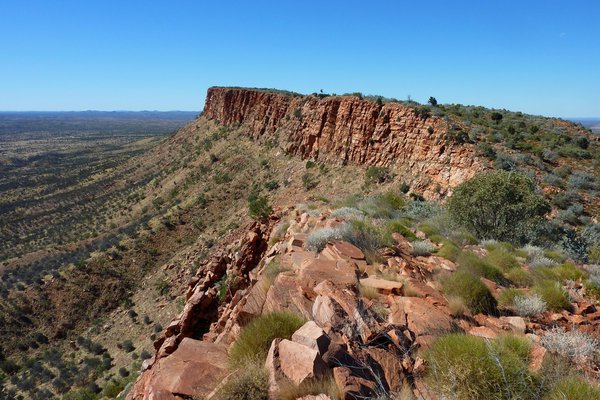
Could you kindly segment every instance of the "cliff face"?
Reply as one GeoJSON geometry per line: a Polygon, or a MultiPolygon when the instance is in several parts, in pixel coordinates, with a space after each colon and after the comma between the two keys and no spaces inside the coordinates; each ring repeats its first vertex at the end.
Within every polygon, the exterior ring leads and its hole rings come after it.
{"type": "Polygon", "coordinates": [[[321,99],[315,96],[295,96],[249,89],[212,87],[208,90],[204,113],[208,117],[226,125],[241,125],[251,137],[261,141],[274,140],[286,151],[304,158],[339,164],[348,163],[390,167],[410,184],[413,190],[420,192],[427,198],[437,198],[446,194],[453,187],[472,176],[484,167],[483,162],[475,157],[472,145],[449,143],[443,139],[450,126],[444,119],[432,116],[424,117],[417,115],[414,109],[398,103],[379,104],[352,96],[338,96],[321,99]]]}

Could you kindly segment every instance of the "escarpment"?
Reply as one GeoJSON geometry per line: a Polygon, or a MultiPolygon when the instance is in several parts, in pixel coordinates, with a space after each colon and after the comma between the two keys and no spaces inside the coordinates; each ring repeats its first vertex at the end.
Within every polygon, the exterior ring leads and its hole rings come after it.
{"type": "Polygon", "coordinates": [[[290,95],[250,89],[213,87],[208,90],[204,112],[205,116],[226,125],[240,125],[247,134],[255,139],[279,144],[286,152],[308,159],[337,164],[350,163],[360,165],[389,167],[411,184],[413,190],[418,191],[428,198],[441,198],[454,187],[485,167],[485,162],[476,157],[473,146],[467,143],[455,143],[447,139],[447,132],[453,128],[449,122],[442,118],[418,112],[413,108],[398,103],[390,102],[382,104],[352,96],[332,96],[326,97],[290,95]]]}

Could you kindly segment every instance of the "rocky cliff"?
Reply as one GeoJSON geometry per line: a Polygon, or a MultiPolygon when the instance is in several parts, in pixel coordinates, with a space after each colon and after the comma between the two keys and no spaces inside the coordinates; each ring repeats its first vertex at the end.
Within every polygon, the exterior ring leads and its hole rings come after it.
{"type": "Polygon", "coordinates": [[[475,156],[473,146],[469,144],[452,142],[447,135],[448,131],[455,128],[445,119],[418,112],[413,108],[396,102],[379,103],[352,96],[332,96],[324,97],[291,95],[251,89],[213,87],[208,90],[204,112],[205,116],[226,125],[241,125],[248,135],[258,140],[276,142],[287,152],[304,158],[339,164],[351,163],[361,165],[390,167],[414,188],[428,198],[438,198],[448,193],[451,188],[469,178],[484,167],[483,162],[475,156]]]}

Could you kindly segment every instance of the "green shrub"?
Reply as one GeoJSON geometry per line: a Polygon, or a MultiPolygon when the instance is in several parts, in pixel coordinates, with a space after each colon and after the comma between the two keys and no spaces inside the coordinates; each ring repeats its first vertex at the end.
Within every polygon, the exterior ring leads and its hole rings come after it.
{"type": "Polygon", "coordinates": [[[479,175],[457,186],[453,194],[448,200],[447,207],[450,216],[458,224],[464,226],[481,238],[489,238],[516,243],[523,241],[530,226],[540,220],[551,208],[542,195],[536,194],[534,183],[529,177],[513,172],[495,171],[479,175]]]}
{"type": "Polygon", "coordinates": [[[269,380],[268,373],[262,364],[256,363],[252,363],[234,372],[225,383],[218,391],[214,400],[268,400],[269,396],[268,392],[269,386],[269,380]]]}
{"type": "Polygon", "coordinates": [[[484,277],[499,283],[504,283],[506,279],[504,277],[500,269],[484,261],[475,254],[474,253],[465,251],[460,254],[457,259],[457,263],[464,269],[470,272],[476,276],[484,277]]]}
{"type": "Polygon", "coordinates": [[[136,349],[135,348],[131,340],[125,340],[122,344],[122,349],[126,352],[131,352],[136,349]]]}
{"type": "Polygon", "coordinates": [[[498,268],[503,271],[508,271],[514,268],[518,268],[520,265],[514,255],[508,251],[501,247],[499,247],[489,251],[484,260],[488,263],[498,268]]]}
{"type": "Polygon", "coordinates": [[[513,307],[515,298],[519,296],[522,296],[526,293],[522,290],[513,288],[507,288],[500,293],[498,297],[498,304],[503,307],[508,308],[513,307]]]}
{"type": "Polygon", "coordinates": [[[272,191],[278,189],[280,185],[279,184],[278,182],[274,180],[270,180],[265,183],[265,188],[270,191],[272,191]]]}
{"type": "Polygon", "coordinates": [[[573,263],[567,262],[553,268],[554,272],[558,277],[559,279],[563,280],[569,280],[576,281],[585,277],[585,273],[581,270],[573,263]]]}
{"type": "Polygon", "coordinates": [[[384,204],[391,208],[395,210],[400,210],[404,207],[405,203],[405,198],[393,192],[389,191],[384,193],[383,193],[378,196],[377,197],[380,203],[384,204]]]}
{"type": "Polygon", "coordinates": [[[556,273],[553,267],[540,267],[531,270],[531,274],[533,278],[536,283],[547,281],[551,281],[560,282],[560,279],[556,273]]]}
{"type": "Polygon", "coordinates": [[[462,299],[469,309],[474,313],[480,313],[495,314],[497,302],[487,287],[481,282],[479,278],[467,271],[460,269],[447,278],[443,283],[443,291],[448,296],[454,296],[462,299]]]}
{"type": "Polygon", "coordinates": [[[134,381],[136,377],[135,375],[131,375],[126,378],[114,379],[107,383],[104,387],[102,391],[102,395],[112,399],[117,397],[119,393],[121,393],[124,389],[128,383],[134,381]]]}
{"type": "Polygon", "coordinates": [[[391,245],[391,237],[386,235],[385,225],[375,223],[368,219],[363,220],[353,220],[348,225],[348,229],[344,230],[342,238],[347,241],[358,247],[365,252],[373,251],[391,245]]]}
{"type": "Polygon", "coordinates": [[[392,175],[389,169],[385,167],[373,166],[367,169],[366,174],[366,179],[368,183],[375,183],[380,184],[385,182],[391,179],[392,175]]]}
{"type": "Polygon", "coordinates": [[[306,173],[302,175],[302,184],[305,191],[308,191],[317,187],[319,183],[318,179],[314,177],[311,173],[307,172],[306,173]]]}
{"type": "Polygon", "coordinates": [[[391,220],[386,223],[386,234],[390,236],[391,240],[391,233],[398,233],[408,240],[413,241],[417,239],[416,235],[408,228],[401,222],[397,220],[391,220]]]}
{"type": "Polygon", "coordinates": [[[574,377],[569,377],[558,382],[547,395],[543,397],[543,400],[581,400],[600,399],[600,388],[598,385],[594,385],[582,378],[574,377]]]}
{"type": "Polygon", "coordinates": [[[547,280],[537,284],[532,287],[532,292],[536,293],[541,296],[543,300],[547,303],[548,308],[555,311],[566,310],[570,310],[572,306],[569,300],[568,294],[566,291],[557,281],[547,280]]]}
{"type": "Polygon", "coordinates": [[[559,263],[564,261],[565,260],[565,256],[562,251],[556,250],[545,250],[544,253],[545,257],[547,257],[559,263]]]}
{"type": "Polygon", "coordinates": [[[360,202],[360,209],[366,214],[374,218],[387,219],[395,218],[404,204],[404,198],[392,192],[387,192],[375,196],[369,197],[360,202]]]}
{"type": "Polygon", "coordinates": [[[259,194],[254,191],[248,196],[248,206],[250,217],[261,220],[265,220],[269,217],[272,212],[272,208],[270,205],[267,197],[259,194]]]}
{"type": "Polygon", "coordinates": [[[596,300],[600,300],[600,283],[599,281],[590,279],[585,281],[584,285],[586,290],[586,294],[596,299],[596,300]]]}
{"type": "MultiPolygon", "coordinates": [[[[82,388],[70,392],[66,394],[62,397],[62,400],[94,400],[98,399],[98,395],[97,395],[90,390],[86,388],[82,388]]],[[[119,393],[118,391],[117,394],[119,393]]]]}
{"type": "Polygon", "coordinates": [[[432,235],[430,235],[429,238],[430,241],[436,243],[440,243],[444,242],[445,238],[442,235],[436,234],[432,235]]]}
{"type": "Polygon", "coordinates": [[[539,388],[536,379],[528,370],[530,345],[527,339],[511,336],[503,337],[490,341],[478,337],[459,334],[450,334],[439,339],[425,353],[425,357],[428,362],[428,374],[426,378],[430,383],[430,387],[443,397],[468,400],[509,399],[528,399],[535,398],[539,388]]]}
{"type": "Polygon", "coordinates": [[[441,234],[440,233],[439,229],[433,225],[429,223],[421,223],[418,227],[419,230],[424,233],[428,236],[437,235],[441,234]]]}
{"type": "Polygon", "coordinates": [[[505,273],[508,280],[517,286],[522,287],[530,287],[534,282],[533,276],[529,272],[523,268],[514,268],[505,273]]]}
{"type": "Polygon", "coordinates": [[[594,245],[590,246],[588,253],[588,258],[590,262],[600,264],[600,243],[595,243],[594,245]]]}
{"type": "Polygon", "coordinates": [[[460,248],[456,244],[451,241],[447,240],[442,240],[442,246],[436,254],[441,257],[445,258],[453,262],[457,260],[461,252],[460,248]]]}
{"type": "Polygon", "coordinates": [[[302,318],[295,314],[288,312],[274,312],[259,317],[250,322],[247,326],[243,328],[238,338],[231,347],[229,354],[229,358],[232,365],[239,366],[247,362],[252,362],[256,360],[259,362],[264,362],[270,346],[274,339],[279,338],[290,339],[292,334],[301,327],[304,322],[302,318]]]}

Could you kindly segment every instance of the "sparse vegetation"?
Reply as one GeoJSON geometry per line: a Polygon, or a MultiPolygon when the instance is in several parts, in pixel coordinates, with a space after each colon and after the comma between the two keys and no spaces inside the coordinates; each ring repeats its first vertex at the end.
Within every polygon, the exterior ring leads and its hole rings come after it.
{"type": "Polygon", "coordinates": [[[547,305],[549,309],[557,311],[564,310],[562,309],[569,310],[572,308],[567,292],[558,282],[551,280],[545,280],[532,287],[532,291],[540,296],[547,305]]]}
{"type": "Polygon", "coordinates": [[[600,386],[593,384],[582,378],[574,377],[569,377],[558,382],[547,395],[543,397],[543,400],[584,400],[600,398],[600,386]]]}
{"type": "Polygon", "coordinates": [[[229,352],[229,357],[230,361],[233,366],[240,366],[245,363],[255,361],[263,363],[272,341],[276,338],[281,338],[290,339],[292,334],[301,327],[304,322],[302,318],[289,312],[274,312],[257,318],[252,321],[243,329],[238,338],[232,346],[229,352]]]}
{"type": "Polygon", "coordinates": [[[425,354],[429,364],[428,377],[431,388],[441,395],[461,399],[524,399],[535,398],[539,390],[535,377],[528,370],[530,345],[527,339],[511,336],[500,337],[496,340],[488,341],[482,338],[458,334],[450,334],[437,340],[425,354]]]}
{"type": "Polygon", "coordinates": [[[343,238],[344,235],[343,228],[324,228],[315,230],[309,234],[306,243],[306,248],[311,251],[318,253],[324,249],[328,241],[343,238]]]}
{"type": "Polygon", "coordinates": [[[599,352],[600,346],[597,340],[590,336],[576,329],[567,332],[561,328],[556,328],[547,331],[542,339],[542,345],[552,352],[574,361],[579,359],[592,357],[599,352]]]}
{"type": "Polygon", "coordinates": [[[215,397],[216,400],[268,400],[269,396],[268,392],[269,382],[268,374],[263,365],[259,363],[248,364],[243,368],[241,368],[229,377],[218,391],[215,397]]]}
{"type": "Polygon", "coordinates": [[[366,174],[366,178],[367,182],[371,183],[380,184],[385,182],[391,179],[392,175],[389,169],[385,167],[372,166],[367,169],[366,174]]]}
{"type": "Polygon", "coordinates": [[[253,191],[248,197],[248,207],[251,217],[261,220],[266,220],[272,212],[272,207],[270,206],[268,198],[264,195],[261,195],[253,191]]]}
{"type": "Polygon", "coordinates": [[[456,297],[462,299],[467,307],[474,313],[480,313],[495,314],[497,303],[487,287],[476,277],[467,271],[463,270],[459,270],[447,278],[443,282],[443,290],[446,295],[456,297]]]}
{"type": "Polygon", "coordinates": [[[524,296],[520,295],[515,297],[513,306],[516,313],[521,316],[530,317],[536,316],[543,313],[547,310],[547,305],[545,301],[537,294],[524,296]]]}
{"type": "Polygon", "coordinates": [[[432,254],[434,252],[435,248],[431,243],[424,241],[414,241],[412,244],[412,254],[416,256],[428,256],[432,254]]]}

